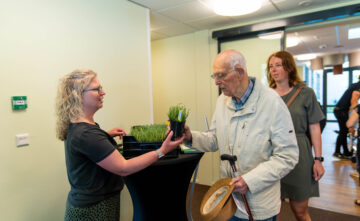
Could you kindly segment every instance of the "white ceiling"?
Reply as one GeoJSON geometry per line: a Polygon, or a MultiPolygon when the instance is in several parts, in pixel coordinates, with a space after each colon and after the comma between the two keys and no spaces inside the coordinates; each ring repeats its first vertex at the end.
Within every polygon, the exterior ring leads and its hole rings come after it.
{"type": "MultiPolygon", "coordinates": [[[[241,23],[245,23],[250,24],[267,18],[272,19],[276,16],[286,16],[288,14],[300,14],[304,12],[314,11],[325,8],[339,3],[346,4],[355,4],[355,0],[263,0],[262,8],[256,12],[251,14],[240,16],[228,17],[217,15],[211,10],[211,0],[127,0],[150,9],[151,35],[151,40],[156,40],[176,36],[206,29],[216,29],[221,27],[235,25],[241,23]]],[[[334,25],[319,29],[294,32],[286,36],[296,35],[301,41],[299,45],[289,49],[294,55],[304,53],[335,53],[348,51],[360,47],[360,40],[347,40],[347,34],[348,24],[334,25]],[[325,49],[320,49],[318,45],[327,45],[325,49]],[[345,47],[334,47],[340,45],[345,47]]]]}
{"type": "Polygon", "coordinates": [[[298,31],[286,34],[287,38],[295,37],[299,39],[300,41],[299,45],[291,48],[287,48],[288,51],[295,55],[310,53],[314,53],[319,56],[327,54],[344,54],[360,50],[360,38],[354,39],[348,39],[348,32],[349,28],[355,26],[360,27],[360,18],[357,23],[351,22],[335,24],[330,25],[323,27],[319,27],[306,30],[298,31]]]}

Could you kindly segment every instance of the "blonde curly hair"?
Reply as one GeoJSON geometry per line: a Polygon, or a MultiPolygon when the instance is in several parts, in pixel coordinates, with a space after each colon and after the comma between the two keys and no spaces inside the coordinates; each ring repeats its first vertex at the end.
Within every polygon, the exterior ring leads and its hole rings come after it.
{"type": "Polygon", "coordinates": [[[73,122],[80,117],[83,116],[82,103],[82,95],[84,90],[88,87],[91,82],[97,75],[96,73],[91,70],[85,69],[77,69],[70,73],[60,79],[57,91],[56,102],[56,114],[57,118],[56,131],[56,135],[59,140],[64,141],[66,138],[70,123],[73,122]]]}

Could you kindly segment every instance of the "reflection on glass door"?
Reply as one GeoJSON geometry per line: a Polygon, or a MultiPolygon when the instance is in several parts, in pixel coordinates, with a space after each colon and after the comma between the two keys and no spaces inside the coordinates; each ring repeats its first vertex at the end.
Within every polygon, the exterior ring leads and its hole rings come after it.
{"type": "Polygon", "coordinates": [[[327,120],[333,121],[337,121],[333,113],[333,110],[335,106],[343,94],[349,87],[350,85],[359,81],[360,81],[360,67],[351,67],[349,68],[344,68],[343,73],[338,75],[334,75],[332,71],[333,70],[326,70],[324,75],[326,78],[326,104],[327,120]]]}
{"type": "Polygon", "coordinates": [[[352,83],[358,83],[356,82],[360,81],[360,77],[359,79],[360,75],[360,70],[352,70],[352,83]]]}
{"type": "Polygon", "coordinates": [[[316,97],[319,103],[323,106],[323,84],[324,86],[323,79],[323,70],[312,70],[314,71],[306,72],[310,74],[306,74],[303,78],[306,82],[306,84],[314,90],[316,97]]]}
{"type": "Polygon", "coordinates": [[[349,72],[345,70],[342,74],[338,74],[334,75],[332,71],[332,70],[326,72],[327,78],[326,98],[327,110],[326,108],[327,116],[327,120],[336,120],[336,119],[333,113],[333,110],[335,106],[345,91],[349,86],[349,72]]]}

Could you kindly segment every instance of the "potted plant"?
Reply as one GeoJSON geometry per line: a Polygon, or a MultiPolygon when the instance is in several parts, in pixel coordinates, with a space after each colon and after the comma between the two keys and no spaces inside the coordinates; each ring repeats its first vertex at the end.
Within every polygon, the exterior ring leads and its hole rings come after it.
{"type": "Polygon", "coordinates": [[[174,106],[171,106],[169,109],[168,116],[170,123],[170,127],[174,134],[172,138],[173,141],[176,138],[181,137],[184,131],[184,128],[186,120],[189,114],[189,110],[182,104],[178,104],[174,106]]]}
{"type": "Polygon", "coordinates": [[[156,142],[160,142],[164,141],[166,137],[167,125],[165,124],[154,124],[152,125],[133,126],[131,129],[130,135],[134,137],[137,141],[143,143],[156,142]]]}
{"type": "MultiPolygon", "coordinates": [[[[128,159],[129,158],[135,157],[147,152],[155,150],[161,147],[162,144],[166,137],[167,125],[165,124],[154,124],[150,125],[139,125],[131,127],[131,130],[129,136],[123,136],[123,156],[128,159]]],[[[177,157],[178,153],[177,151],[172,151],[165,155],[168,157],[177,157]]]]}

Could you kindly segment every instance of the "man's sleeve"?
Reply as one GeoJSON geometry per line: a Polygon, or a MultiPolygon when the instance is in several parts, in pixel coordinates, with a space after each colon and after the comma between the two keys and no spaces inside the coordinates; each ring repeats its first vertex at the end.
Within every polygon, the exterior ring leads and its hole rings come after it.
{"type": "Polygon", "coordinates": [[[273,149],[272,154],[268,161],[261,163],[252,170],[242,176],[249,188],[250,192],[256,192],[274,184],[276,182],[285,176],[294,168],[298,161],[299,153],[295,132],[290,114],[284,102],[281,100],[282,103],[278,102],[275,102],[272,120],[270,130],[271,145],[273,149]]]}
{"type": "Polygon", "coordinates": [[[215,115],[214,113],[212,120],[210,129],[206,132],[192,131],[192,148],[196,149],[203,152],[214,152],[218,150],[217,144],[216,129],[216,120],[215,115]]]}

